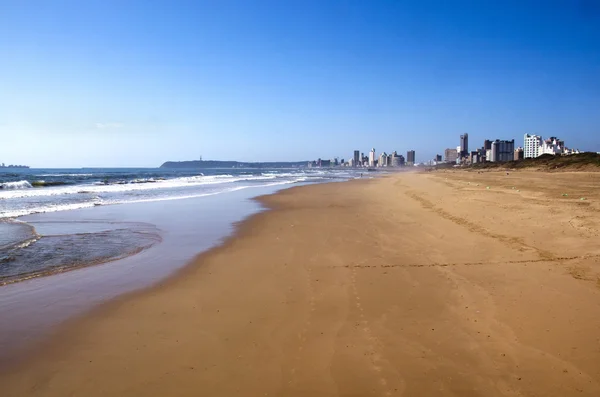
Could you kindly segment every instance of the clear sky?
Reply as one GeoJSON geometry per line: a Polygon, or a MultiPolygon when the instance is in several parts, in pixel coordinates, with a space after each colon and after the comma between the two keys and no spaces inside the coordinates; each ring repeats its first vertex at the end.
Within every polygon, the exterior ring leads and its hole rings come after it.
{"type": "Polygon", "coordinates": [[[418,162],[428,160],[448,147],[457,147],[460,133],[469,132],[471,147],[482,145],[484,139],[513,139],[521,145],[524,132],[564,138],[568,147],[600,151],[600,0],[343,1],[277,0],[149,1],[66,1],[0,0],[0,162],[23,163],[38,167],[127,166],[158,166],[165,160],[214,159],[252,161],[306,160],[315,158],[350,157],[353,149],[385,151],[416,149],[418,162]]]}

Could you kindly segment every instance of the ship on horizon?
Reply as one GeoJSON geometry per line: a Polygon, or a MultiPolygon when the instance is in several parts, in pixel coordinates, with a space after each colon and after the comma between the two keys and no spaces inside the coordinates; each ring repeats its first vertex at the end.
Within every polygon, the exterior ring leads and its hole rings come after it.
{"type": "Polygon", "coordinates": [[[5,163],[1,163],[3,164],[0,164],[0,169],[28,169],[31,167],[24,165],[5,165],[5,163]]]}

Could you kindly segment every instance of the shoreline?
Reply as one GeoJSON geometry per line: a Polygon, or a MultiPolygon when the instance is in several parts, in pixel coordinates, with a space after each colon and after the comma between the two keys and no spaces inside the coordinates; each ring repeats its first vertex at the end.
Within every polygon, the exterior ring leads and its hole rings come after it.
{"type": "MultiPolygon", "coordinates": [[[[232,231],[221,239],[213,244],[208,248],[197,253],[182,265],[152,284],[117,294],[98,304],[93,304],[85,309],[80,313],[70,317],[53,327],[39,340],[34,341],[18,351],[17,354],[0,355],[0,375],[9,371],[9,367],[31,360],[47,349],[52,344],[52,340],[68,330],[79,322],[87,318],[100,315],[123,302],[152,292],[161,288],[168,288],[172,283],[176,283],[178,279],[182,278],[195,267],[200,266],[202,259],[222,250],[226,250],[228,245],[250,233],[249,229],[253,220],[272,211],[276,211],[280,208],[270,201],[269,197],[298,189],[319,185],[346,183],[369,183],[374,178],[366,178],[311,184],[303,184],[282,189],[248,198],[249,201],[257,203],[260,209],[251,213],[240,220],[231,223],[232,231]]],[[[101,266],[119,261],[124,258],[119,258],[114,260],[72,269],[68,271],[51,274],[47,277],[59,276],[66,273],[101,266]]],[[[22,281],[34,280],[38,277],[22,281]]],[[[136,256],[136,254],[124,259],[136,256]]]]}
{"type": "Polygon", "coordinates": [[[117,206],[106,206],[66,212],[46,213],[26,216],[28,222],[55,222],[73,225],[90,222],[115,224],[148,222],[148,213],[155,221],[148,223],[155,228],[157,223],[162,227],[161,242],[136,254],[113,260],[58,272],[45,277],[37,277],[0,286],[0,318],[7,322],[0,322],[0,368],[10,365],[16,358],[36,349],[37,344],[46,340],[65,324],[84,316],[95,308],[129,293],[145,290],[176,274],[178,269],[187,266],[197,256],[220,244],[234,232],[237,223],[264,210],[254,198],[257,193],[268,194],[280,190],[280,186],[262,187],[260,193],[253,189],[240,190],[222,198],[214,196],[169,201],[169,210],[165,217],[161,215],[164,204],[160,202],[141,203],[117,206]],[[194,218],[206,226],[197,228],[194,218]],[[15,338],[22,341],[15,344],[15,338]]]}
{"type": "MultiPolygon", "coordinates": [[[[219,241],[215,243],[208,248],[197,253],[182,266],[176,269],[152,284],[114,295],[106,301],[90,306],[80,313],[70,317],[56,326],[52,327],[48,333],[39,340],[35,341],[22,349],[16,354],[0,355],[0,375],[10,371],[9,367],[25,362],[44,352],[52,344],[52,340],[68,330],[79,322],[90,317],[99,316],[117,306],[123,302],[163,288],[168,288],[172,283],[176,283],[178,279],[183,277],[195,267],[200,266],[202,259],[222,250],[226,250],[228,245],[247,234],[253,220],[272,211],[277,211],[278,207],[269,201],[270,197],[284,192],[316,185],[323,185],[337,183],[367,183],[373,179],[355,179],[341,182],[340,181],[314,184],[305,184],[277,190],[273,192],[251,197],[247,200],[257,203],[261,208],[257,211],[252,213],[240,220],[231,223],[232,231],[219,241]]],[[[114,260],[80,267],[42,277],[50,277],[70,272],[103,265],[124,259],[119,258],[114,260]]],[[[31,280],[27,278],[24,282],[31,280]]]]}
{"type": "MultiPolygon", "coordinates": [[[[53,375],[57,393],[76,390],[82,393],[118,393],[127,387],[128,395],[146,395],[143,379],[163,379],[152,388],[160,396],[176,384],[193,395],[199,387],[215,395],[344,395],[351,390],[452,395],[449,390],[499,395],[500,390],[484,380],[502,379],[504,387],[514,391],[547,391],[545,395],[569,395],[576,388],[589,397],[600,390],[600,368],[593,364],[600,354],[580,349],[592,342],[600,321],[592,315],[599,307],[600,285],[594,286],[597,251],[584,244],[595,241],[585,230],[597,230],[599,223],[557,232],[528,222],[531,231],[515,229],[492,212],[485,215],[496,221],[483,226],[477,220],[462,221],[462,215],[482,208],[478,200],[496,206],[497,196],[517,211],[545,211],[548,198],[525,190],[518,194],[498,187],[501,175],[426,175],[426,173],[289,188],[271,195],[253,198],[269,209],[235,224],[235,233],[155,285],[117,297],[67,321],[27,357],[21,357],[19,367],[2,373],[0,379],[9,382],[9,395],[37,394],[25,387],[23,378],[32,380],[50,370],[71,369],[82,382],[68,382],[60,374],[53,375]],[[85,383],[88,357],[90,372],[104,374],[102,390],[91,390],[85,383]],[[132,368],[134,377],[122,377],[103,363],[119,358],[117,366],[132,368]],[[577,331],[578,355],[556,342],[577,331]],[[541,315],[537,301],[553,302],[555,322],[541,315]],[[477,178],[497,178],[491,192],[470,183],[477,178]],[[580,314],[570,319],[570,329],[562,326],[569,307],[577,303],[580,314]],[[419,371],[429,368],[430,376],[446,385],[446,394],[419,371]],[[538,241],[554,241],[548,253],[538,247],[538,241]],[[415,342],[431,352],[418,359],[415,342]],[[175,378],[158,375],[167,368],[173,368],[175,378]],[[194,376],[198,360],[208,367],[194,376]],[[532,200],[533,209],[522,207],[521,200],[532,200]],[[533,287],[536,280],[550,287],[546,290],[533,287]],[[553,373],[557,365],[570,375],[553,373]],[[536,331],[548,327],[555,332],[539,334],[536,331]],[[238,374],[225,383],[224,373],[238,374]],[[373,360],[360,352],[374,350],[373,360]],[[527,373],[527,384],[521,383],[520,373],[527,373]],[[339,387],[337,394],[330,389],[333,380],[339,387]],[[480,320],[474,325],[462,313],[480,320]],[[120,327],[111,339],[105,333],[120,327]],[[459,240],[466,251],[455,251],[459,240]],[[542,379],[559,379],[544,386],[542,379]],[[522,370],[509,363],[519,361],[522,370]],[[61,365],[49,360],[59,357],[61,365]]],[[[528,178],[528,187],[544,182],[544,175],[522,174],[517,177],[528,178]]],[[[585,211],[597,204],[577,203],[576,211],[585,211]]],[[[573,204],[557,201],[555,212],[573,204]]]]}
{"type": "MultiPolygon", "coordinates": [[[[118,261],[138,254],[162,242],[162,238],[159,234],[157,241],[149,245],[139,247],[132,253],[127,253],[114,256],[106,259],[94,260],[74,265],[54,267],[28,273],[22,273],[15,276],[0,277],[0,287],[40,278],[52,276],[118,261]]],[[[4,222],[7,224],[21,224],[33,229],[33,237],[29,240],[20,242],[12,246],[1,247],[4,249],[20,248],[26,243],[25,247],[46,237],[56,237],[53,235],[42,235],[38,234],[33,224],[48,222],[35,219],[39,217],[60,216],[68,212],[46,212],[29,214],[10,218],[0,219],[0,223],[4,222]]],[[[274,191],[270,191],[256,195],[250,195],[246,199],[262,205],[260,197],[270,195],[280,191],[308,185],[312,183],[300,183],[296,186],[286,187],[276,185],[266,185],[258,188],[270,190],[270,188],[275,187],[274,191]]],[[[62,223],[78,224],[76,223],[100,223],[113,224],[126,223],[116,220],[103,221],[71,220],[62,223]]],[[[217,193],[198,196],[170,199],[167,201],[175,201],[195,199],[200,199],[217,194],[217,193]]],[[[143,203],[156,203],[167,200],[152,200],[147,202],[143,201],[137,202],[114,204],[110,206],[119,205],[135,205],[143,203]]],[[[96,207],[84,207],[69,211],[69,213],[94,209],[96,207]]],[[[66,235],[91,234],[94,232],[74,232],[66,235]]],[[[330,181],[326,182],[317,182],[317,184],[328,183],[338,183],[341,181],[330,181]]],[[[349,179],[344,181],[346,182],[354,179],[349,179]]],[[[257,211],[262,211],[261,207],[257,211]]]]}

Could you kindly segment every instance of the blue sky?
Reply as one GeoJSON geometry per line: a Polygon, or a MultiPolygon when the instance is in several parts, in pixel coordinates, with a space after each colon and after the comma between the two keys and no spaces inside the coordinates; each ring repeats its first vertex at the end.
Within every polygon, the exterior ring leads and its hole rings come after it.
{"type": "Polygon", "coordinates": [[[0,162],[28,164],[37,167],[123,166],[158,166],[164,161],[198,158],[256,161],[349,157],[354,149],[385,151],[416,149],[418,162],[428,160],[448,147],[457,147],[460,133],[469,132],[471,146],[481,146],[484,139],[516,139],[521,144],[524,132],[560,137],[571,147],[600,152],[600,4],[599,0],[493,1],[289,1],[42,1],[0,0],[0,162]]]}

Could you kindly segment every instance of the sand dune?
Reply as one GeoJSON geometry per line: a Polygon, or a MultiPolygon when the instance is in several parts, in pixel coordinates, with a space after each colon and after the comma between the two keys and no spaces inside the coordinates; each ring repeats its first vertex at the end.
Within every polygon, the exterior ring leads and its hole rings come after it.
{"type": "Polygon", "coordinates": [[[600,174],[578,173],[489,172],[485,173],[448,172],[432,174],[403,174],[377,179],[294,188],[260,199],[274,210],[259,214],[242,224],[236,237],[199,258],[181,273],[157,287],[116,300],[63,327],[32,356],[0,376],[2,396],[489,396],[600,396],[600,174]]]}

